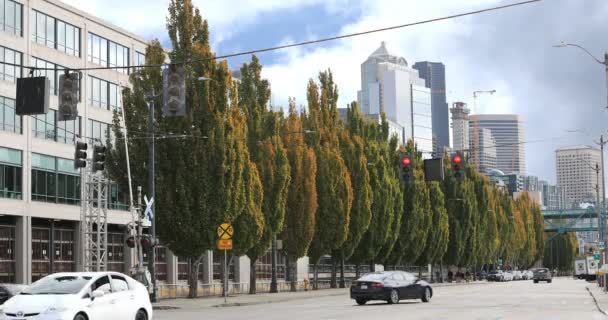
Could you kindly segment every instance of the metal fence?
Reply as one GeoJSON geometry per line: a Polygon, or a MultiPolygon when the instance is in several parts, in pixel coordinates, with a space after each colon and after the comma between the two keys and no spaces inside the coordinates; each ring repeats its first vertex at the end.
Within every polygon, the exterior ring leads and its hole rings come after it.
{"type": "MultiPolygon", "coordinates": [[[[157,283],[158,293],[159,299],[167,299],[184,298],[188,297],[189,289],[189,284],[185,283],[173,284],[157,283]]],[[[198,284],[198,297],[205,297],[222,296],[223,290],[223,286],[221,282],[217,282],[209,284],[198,284]]],[[[230,282],[228,286],[228,295],[248,294],[250,287],[249,283],[230,282]]],[[[258,281],[256,283],[256,293],[270,293],[270,281],[258,281]]],[[[296,291],[300,291],[313,290],[313,286],[312,282],[302,281],[296,281],[296,291]]],[[[291,291],[291,284],[287,281],[277,281],[277,292],[287,292],[291,291]]],[[[318,280],[318,289],[329,289],[331,286],[331,280],[318,280]]],[[[350,287],[352,280],[345,280],[345,287],[350,287]]]]}

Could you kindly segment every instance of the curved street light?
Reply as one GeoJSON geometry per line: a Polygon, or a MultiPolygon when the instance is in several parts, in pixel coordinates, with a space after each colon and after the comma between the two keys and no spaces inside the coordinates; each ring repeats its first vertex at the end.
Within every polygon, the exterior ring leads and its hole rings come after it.
{"type": "Polygon", "coordinates": [[[599,64],[604,65],[606,74],[607,105],[606,109],[607,107],[608,109],[608,50],[604,55],[604,61],[603,61],[599,59],[590,52],[590,51],[583,47],[577,44],[567,43],[563,41],[562,41],[558,44],[552,46],[556,48],[575,47],[583,51],[594,60],[599,64]]]}

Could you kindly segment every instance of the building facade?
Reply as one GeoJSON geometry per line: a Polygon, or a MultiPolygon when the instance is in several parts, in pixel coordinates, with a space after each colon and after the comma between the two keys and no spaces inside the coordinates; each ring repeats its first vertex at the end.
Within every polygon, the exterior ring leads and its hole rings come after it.
{"type": "Polygon", "coordinates": [[[556,151],[556,166],[557,186],[561,188],[569,202],[575,205],[578,203],[595,203],[598,193],[603,194],[601,179],[602,175],[601,166],[601,150],[585,145],[558,148],[556,151]],[[596,164],[598,169],[596,173],[596,164]]]}
{"type": "Polygon", "coordinates": [[[484,128],[489,129],[496,142],[497,164],[497,168],[507,174],[516,173],[524,176],[526,171],[525,160],[524,135],[523,123],[521,119],[518,115],[506,114],[479,114],[477,115],[471,115],[469,125],[476,130],[480,130],[484,128]]]}
{"type": "Polygon", "coordinates": [[[525,191],[534,192],[541,192],[542,188],[540,184],[539,179],[537,176],[533,176],[529,175],[527,176],[523,176],[523,187],[525,191]]]}
{"type": "Polygon", "coordinates": [[[485,128],[478,130],[474,130],[474,128],[469,127],[469,140],[470,160],[476,167],[479,172],[486,175],[493,169],[497,168],[496,142],[489,129],[485,128]],[[474,148],[476,144],[478,148],[474,148]]]}
{"type": "Polygon", "coordinates": [[[368,115],[379,115],[384,112],[389,123],[391,134],[396,134],[403,146],[408,140],[413,138],[423,152],[429,156],[432,152],[432,111],[430,89],[426,88],[424,80],[418,77],[418,71],[409,67],[407,62],[404,58],[393,55],[389,53],[383,41],[380,47],[371,54],[361,66],[361,89],[358,93],[358,102],[362,113],[368,115]]]}
{"type": "Polygon", "coordinates": [[[414,69],[418,70],[420,78],[425,79],[425,86],[430,89],[431,93],[432,124],[433,134],[435,141],[435,154],[442,155],[446,147],[450,146],[449,108],[447,103],[446,92],[445,65],[440,62],[432,62],[424,61],[422,62],[416,62],[413,66],[414,69]]]}
{"type": "Polygon", "coordinates": [[[466,103],[460,102],[455,102],[450,110],[452,117],[453,145],[453,150],[456,151],[468,150],[469,146],[469,110],[467,107],[466,103]]]}

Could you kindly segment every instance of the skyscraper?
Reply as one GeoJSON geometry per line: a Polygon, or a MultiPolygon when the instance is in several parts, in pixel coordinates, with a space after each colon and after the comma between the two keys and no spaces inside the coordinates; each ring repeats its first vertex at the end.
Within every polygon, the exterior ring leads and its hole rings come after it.
{"type": "Polygon", "coordinates": [[[452,114],[453,145],[453,149],[456,151],[468,150],[469,146],[469,110],[465,102],[456,102],[451,105],[453,106],[450,110],[452,114]]]}
{"type": "Polygon", "coordinates": [[[397,134],[401,144],[405,144],[407,140],[413,138],[425,155],[429,155],[432,151],[432,113],[430,91],[425,85],[424,80],[418,77],[418,71],[409,67],[405,58],[396,56],[389,53],[384,42],[375,50],[361,66],[361,89],[358,93],[358,100],[361,112],[367,115],[378,117],[384,111],[389,125],[390,135],[397,134]]]}
{"type": "Polygon", "coordinates": [[[479,172],[487,175],[491,169],[497,169],[497,163],[496,142],[490,130],[486,128],[484,128],[477,130],[469,126],[469,140],[470,160],[476,167],[479,172]],[[476,144],[478,148],[474,148],[476,144]]]}
{"type": "Polygon", "coordinates": [[[418,70],[420,78],[425,79],[425,86],[431,90],[432,128],[434,138],[436,142],[436,153],[440,155],[443,154],[444,147],[450,147],[449,118],[449,108],[446,99],[446,91],[445,68],[444,64],[440,62],[434,62],[422,61],[414,64],[413,68],[418,70]]]}
{"type": "Polygon", "coordinates": [[[484,128],[489,129],[496,142],[497,164],[497,168],[506,174],[517,173],[521,175],[525,175],[525,161],[524,134],[523,125],[522,121],[518,115],[508,114],[482,114],[478,115],[471,115],[469,125],[475,130],[480,130],[484,128]]]}
{"type": "Polygon", "coordinates": [[[602,175],[601,168],[601,154],[600,150],[586,145],[563,147],[556,150],[556,166],[557,184],[564,192],[568,201],[574,204],[585,202],[595,202],[597,195],[596,186],[599,186],[599,195],[603,194],[601,179],[602,175]],[[597,164],[601,172],[596,173],[595,168],[597,164]]]}

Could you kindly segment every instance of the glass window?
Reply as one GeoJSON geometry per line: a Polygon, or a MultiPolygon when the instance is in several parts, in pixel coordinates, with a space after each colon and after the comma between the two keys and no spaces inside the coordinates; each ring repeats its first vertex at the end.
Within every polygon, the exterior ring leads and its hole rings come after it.
{"type": "Polygon", "coordinates": [[[0,80],[4,80],[12,82],[16,82],[17,78],[21,77],[22,53],[4,47],[0,47],[0,62],[5,62],[7,63],[19,65],[19,66],[8,65],[4,64],[0,64],[0,80]]]}
{"type": "Polygon", "coordinates": [[[61,21],[57,21],[57,49],[60,51],[64,51],[66,50],[65,46],[66,40],[66,25],[65,23],[61,21]]]}
{"type": "Polygon", "coordinates": [[[5,131],[17,133],[22,133],[21,125],[22,117],[15,114],[15,100],[8,98],[0,96],[0,130],[5,131]]]}
{"type": "Polygon", "coordinates": [[[108,92],[109,94],[108,87],[108,82],[104,81],[99,81],[100,85],[100,105],[99,107],[103,109],[108,109],[108,92]]]}
{"type": "MultiPolygon", "coordinates": [[[[145,64],[145,54],[144,54],[140,52],[136,51],[135,54],[135,60],[134,64],[138,66],[146,65],[145,64]]],[[[136,68],[136,70],[139,70],[141,68],[136,68]]]]}
{"type": "MultiPolygon", "coordinates": [[[[73,160],[67,159],[57,158],[50,156],[32,153],[32,200],[38,201],[79,205],[80,201],[80,178],[77,170],[73,168],[73,160]]],[[[65,271],[72,271],[67,269],[65,271]]]]}
{"type": "Polygon", "coordinates": [[[91,88],[89,96],[89,104],[96,107],[109,110],[119,110],[122,105],[120,94],[121,88],[117,85],[107,81],[98,79],[90,76],[90,86],[91,88]]]}
{"type": "Polygon", "coordinates": [[[49,16],[46,16],[46,28],[45,33],[46,45],[47,47],[54,48],[56,44],[55,41],[55,19],[49,16]]]}
{"type": "Polygon", "coordinates": [[[0,198],[22,199],[22,184],[21,151],[17,150],[0,147],[0,198]]]}
{"type": "MultiPolygon", "coordinates": [[[[91,33],[88,34],[89,48],[92,45],[92,50],[89,49],[88,60],[94,63],[104,66],[116,67],[119,66],[129,66],[129,48],[123,46],[91,33]]],[[[116,71],[124,73],[128,73],[128,69],[117,69],[116,71]]]]}
{"type": "Polygon", "coordinates": [[[22,34],[22,11],[23,6],[19,3],[12,0],[0,0],[0,30],[13,34],[21,36],[22,34]]]}
{"type": "Polygon", "coordinates": [[[51,156],[44,155],[36,153],[32,153],[32,167],[49,170],[56,171],[55,157],[51,156]]]}
{"type": "Polygon", "coordinates": [[[129,291],[129,287],[127,282],[125,278],[120,276],[114,275],[111,276],[112,280],[112,288],[113,292],[129,291]]]}

